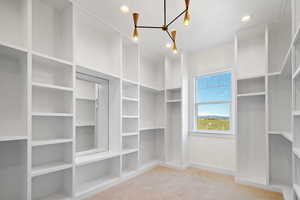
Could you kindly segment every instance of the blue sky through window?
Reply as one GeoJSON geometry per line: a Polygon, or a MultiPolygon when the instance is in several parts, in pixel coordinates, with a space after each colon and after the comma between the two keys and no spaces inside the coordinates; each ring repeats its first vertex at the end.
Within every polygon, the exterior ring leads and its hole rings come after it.
{"type": "MultiPolygon", "coordinates": [[[[196,79],[196,103],[216,102],[231,101],[232,92],[231,87],[231,73],[225,73],[223,74],[214,75],[210,76],[200,77],[196,79]]],[[[229,117],[230,113],[230,104],[207,104],[203,105],[198,105],[198,116],[212,115],[225,116],[229,117]]]]}

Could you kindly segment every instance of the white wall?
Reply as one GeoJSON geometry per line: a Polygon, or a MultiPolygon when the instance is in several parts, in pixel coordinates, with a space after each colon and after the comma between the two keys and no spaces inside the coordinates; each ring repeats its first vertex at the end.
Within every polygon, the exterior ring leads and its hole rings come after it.
{"type": "Polygon", "coordinates": [[[194,104],[194,77],[202,75],[227,70],[234,68],[234,42],[232,41],[215,47],[191,53],[188,54],[188,65],[190,82],[189,85],[190,102],[189,107],[189,127],[190,131],[189,142],[189,159],[190,163],[204,168],[214,168],[221,171],[231,172],[235,171],[236,160],[235,157],[235,136],[222,136],[215,134],[192,133],[193,128],[194,104]]]}

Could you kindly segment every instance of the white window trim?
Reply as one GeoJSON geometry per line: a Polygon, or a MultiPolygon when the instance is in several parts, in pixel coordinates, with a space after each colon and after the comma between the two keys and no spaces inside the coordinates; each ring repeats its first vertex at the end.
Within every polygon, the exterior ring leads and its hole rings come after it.
{"type": "Polygon", "coordinates": [[[228,69],[228,70],[219,71],[210,73],[207,73],[199,75],[193,77],[193,91],[194,95],[193,104],[193,130],[190,131],[191,135],[217,135],[230,136],[234,136],[234,122],[233,124],[234,116],[233,118],[234,112],[234,108],[233,110],[234,102],[234,85],[232,69],[228,69]],[[230,73],[231,75],[231,91],[232,89],[231,96],[231,101],[221,101],[213,102],[215,101],[210,102],[200,103],[196,103],[196,93],[197,95],[196,79],[200,77],[212,76],[215,75],[224,74],[226,73],[230,73]],[[230,129],[229,131],[209,130],[198,130],[196,127],[197,121],[196,117],[197,113],[197,105],[214,104],[224,104],[226,103],[230,104],[230,129]]]}

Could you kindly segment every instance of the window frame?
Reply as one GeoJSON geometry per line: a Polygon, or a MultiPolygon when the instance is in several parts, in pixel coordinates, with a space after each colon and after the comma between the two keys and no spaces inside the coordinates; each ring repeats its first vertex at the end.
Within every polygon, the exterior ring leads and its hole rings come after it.
{"type": "Polygon", "coordinates": [[[211,135],[215,134],[226,135],[234,135],[234,125],[233,120],[234,108],[233,110],[234,102],[234,91],[233,86],[234,86],[232,70],[225,70],[223,71],[213,72],[200,75],[194,77],[193,84],[194,88],[193,111],[194,109],[193,116],[193,125],[194,133],[208,134],[211,135]],[[197,79],[206,77],[219,75],[223,74],[227,74],[228,72],[231,76],[231,81],[230,79],[231,87],[231,100],[229,101],[213,101],[209,102],[199,103],[196,102],[197,96],[197,79]],[[230,110],[229,114],[230,128],[228,131],[218,130],[205,130],[197,129],[197,121],[198,105],[213,105],[215,104],[229,104],[230,110]]]}

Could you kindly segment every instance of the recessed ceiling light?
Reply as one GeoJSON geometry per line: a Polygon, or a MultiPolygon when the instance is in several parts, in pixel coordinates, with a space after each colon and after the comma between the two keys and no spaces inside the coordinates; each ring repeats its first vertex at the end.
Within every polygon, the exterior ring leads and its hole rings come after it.
{"type": "Polygon", "coordinates": [[[172,44],[171,43],[167,43],[166,46],[166,48],[171,48],[172,44]]]}
{"type": "Polygon", "coordinates": [[[249,22],[251,20],[251,16],[250,15],[246,15],[241,18],[241,22],[249,22]]]}
{"type": "Polygon", "coordinates": [[[129,12],[129,7],[126,5],[122,5],[120,8],[121,12],[125,13],[125,14],[129,12]]]}

